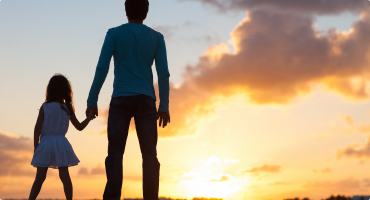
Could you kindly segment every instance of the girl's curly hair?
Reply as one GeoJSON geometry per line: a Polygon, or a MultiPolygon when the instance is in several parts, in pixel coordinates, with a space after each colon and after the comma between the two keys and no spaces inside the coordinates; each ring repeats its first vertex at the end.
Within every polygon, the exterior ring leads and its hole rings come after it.
{"type": "Polygon", "coordinates": [[[56,73],[53,77],[52,76],[48,84],[46,91],[46,97],[45,102],[47,103],[52,102],[56,102],[60,103],[61,108],[66,111],[68,115],[70,115],[75,112],[74,106],[73,103],[73,94],[71,85],[69,81],[64,75],[56,73]],[[67,106],[68,110],[63,106],[63,102],[67,106]]]}

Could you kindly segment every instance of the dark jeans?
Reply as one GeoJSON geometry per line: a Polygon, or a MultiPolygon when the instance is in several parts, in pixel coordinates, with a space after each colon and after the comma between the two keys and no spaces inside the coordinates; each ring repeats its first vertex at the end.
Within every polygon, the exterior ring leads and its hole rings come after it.
{"type": "Polygon", "coordinates": [[[131,118],[134,117],[136,129],[139,141],[143,162],[142,166],[143,170],[143,196],[145,200],[158,200],[159,178],[159,174],[160,164],[157,158],[156,148],[157,142],[156,105],[155,100],[148,96],[140,94],[141,95],[130,96],[112,97],[110,104],[108,122],[108,155],[105,161],[107,179],[107,183],[104,192],[103,199],[112,199],[119,200],[121,196],[122,182],[123,177],[122,172],[122,160],[125,148],[131,118]]]}

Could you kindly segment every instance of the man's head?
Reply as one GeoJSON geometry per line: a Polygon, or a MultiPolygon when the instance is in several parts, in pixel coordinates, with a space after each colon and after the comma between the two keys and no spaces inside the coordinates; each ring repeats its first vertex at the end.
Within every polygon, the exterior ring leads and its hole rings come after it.
{"type": "Polygon", "coordinates": [[[125,6],[126,14],[129,20],[143,20],[146,18],[149,8],[149,1],[147,0],[126,0],[125,2],[125,6]]]}

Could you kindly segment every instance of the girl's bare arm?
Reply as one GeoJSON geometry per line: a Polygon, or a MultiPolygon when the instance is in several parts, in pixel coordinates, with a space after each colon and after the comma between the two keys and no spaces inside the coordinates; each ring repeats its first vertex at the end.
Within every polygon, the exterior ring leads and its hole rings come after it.
{"type": "Polygon", "coordinates": [[[73,125],[77,130],[81,131],[87,126],[91,119],[93,119],[93,112],[90,112],[87,118],[86,118],[81,124],[78,120],[75,115],[75,113],[72,113],[71,118],[70,116],[70,120],[73,125]]]}
{"type": "Polygon", "coordinates": [[[43,123],[44,119],[44,113],[43,106],[41,106],[35,127],[34,132],[34,151],[35,151],[39,144],[39,141],[41,133],[43,123]]]}

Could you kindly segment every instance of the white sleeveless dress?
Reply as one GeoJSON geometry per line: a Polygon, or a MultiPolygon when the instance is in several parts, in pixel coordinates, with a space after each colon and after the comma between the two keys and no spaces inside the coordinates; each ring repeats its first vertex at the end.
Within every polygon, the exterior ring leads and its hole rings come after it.
{"type": "MultiPolygon", "coordinates": [[[[75,154],[71,145],[65,136],[68,130],[70,117],[65,110],[62,109],[59,103],[55,102],[52,102],[43,104],[44,118],[41,134],[41,137],[39,145],[34,153],[31,163],[34,167],[48,167],[57,169],[59,167],[64,167],[77,165],[80,161],[75,154]]],[[[63,106],[67,109],[66,105],[64,103],[63,106]]]]}

